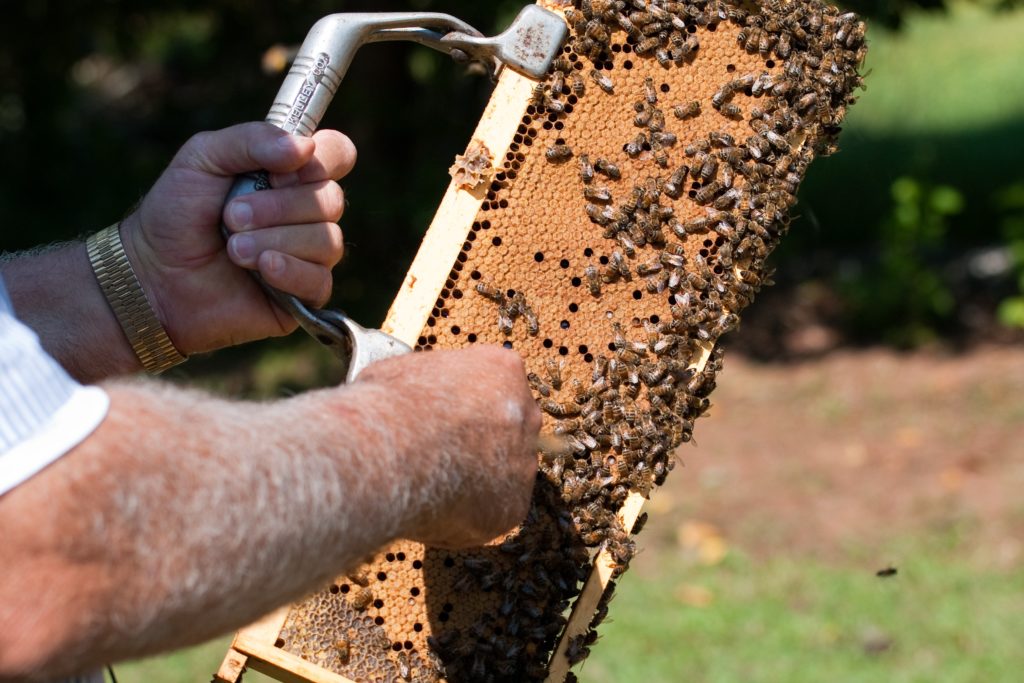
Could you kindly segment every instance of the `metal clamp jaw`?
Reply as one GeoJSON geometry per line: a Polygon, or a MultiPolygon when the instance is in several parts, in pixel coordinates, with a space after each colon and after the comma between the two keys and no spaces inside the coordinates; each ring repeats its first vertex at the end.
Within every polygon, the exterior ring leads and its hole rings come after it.
{"type": "MultiPolygon", "coordinates": [[[[347,72],[356,51],[364,44],[394,41],[415,42],[448,54],[458,61],[475,61],[484,64],[494,76],[503,65],[538,80],[548,71],[567,34],[567,26],[560,16],[535,5],[527,5],[506,31],[490,39],[466,23],[450,15],[424,12],[332,14],[315,23],[300,48],[267,116],[268,122],[294,135],[310,136],[314,133],[347,72]]],[[[360,371],[377,360],[410,352],[410,346],[379,330],[367,329],[354,322],[341,311],[309,308],[295,297],[281,292],[268,285],[253,271],[254,277],[279,306],[293,316],[304,330],[330,349],[343,364],[347,382],[353,381],[360,371]]],[[[269,188],[269,181],[265,171],[238,176],[227,197],[227,203],[236,197],[269,188]]],[[[222,226],[223,236],[228,237],[227,226],[222,226]]]]}

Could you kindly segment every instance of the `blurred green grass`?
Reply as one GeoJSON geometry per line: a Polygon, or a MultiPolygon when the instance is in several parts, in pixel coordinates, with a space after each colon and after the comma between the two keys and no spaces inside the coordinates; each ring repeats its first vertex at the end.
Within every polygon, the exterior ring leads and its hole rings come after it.
{"type": "Polygon", "coordinates": [[[663,554],[657,558],[655,575],[644,578],[627,575],[613,603],[612,622],[602,629],[602,638],[580,672],[580,679],[592,683],[619,681],[688,681],[798,683],[824,681],[909,683],[913,681],[1015,681],[1024,669],[1024,653],[1018,637],[1024,627],[1024,573],[980,569],[964,557],[959,547],[936,539],[911,539],[899,546],[899,574],[887,579],[875,577],[876,567],[850,556],[833,563],[783,556],[758,561],[734,551],[721,566],[688,566],[663,554]]]}
{"type": "MultiPolygon", "coordinates": [[[[885,579],[875,577],[877,550],[851,549],[830,561],[785,555],[756,559],[730,548],[723,562],[707,567],[686,557],[671,540],[648,548],[621,582],[593,654],[577,672],[588,683],[699,681],[765,683],[815,683],[822,681],[908,683],[918,681],[952,683],[1017,681],[1024,668],[1024,648],[1020,648],[1020,634],[1024,632],[1024,571],[1009,572],[977,564],[968,541],[947,529],[931,535],[890,542],[891,556],[901,558],[896,576],[885,579]]],[[[222,639],[180,653],[116,667],[121,683],[181,683],[208,680],[219,664],[230,639],[222,639]]],[[[255,673],[245,674],[248,682],[269,680],[255,673]]]]}
{"type": "Polygon", "coordinates": [[[1024,98],[1021,94],[1021,65],[1024,61],[1024,11],[995,12],[978,3],[961,3],[952,4],[947,12],[912,13],[903,29],[897,32],[876,26],[869,27],[869,51],[865,66],[867,89],[849,113],[845,129],[891,135],[901,133],[912,136],[980,128],[1021,121],[1024,117],[1024,98]]]}

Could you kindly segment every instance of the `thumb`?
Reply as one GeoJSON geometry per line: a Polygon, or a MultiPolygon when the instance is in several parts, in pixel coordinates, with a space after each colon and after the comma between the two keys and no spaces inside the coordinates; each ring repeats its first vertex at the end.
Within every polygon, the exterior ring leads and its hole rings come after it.
{"type": "Polygon", "coordinates": [[[252,122],[240,124],[216,131],[196,134],[183,146],[171,163],[171,167],[182,167],[220,176],[230,176],[258,170],[265,170],[275,173],[286,173],[298,170],[310,160],[316,147],[313,139],[292,135],[265,122],[252,122]]]}

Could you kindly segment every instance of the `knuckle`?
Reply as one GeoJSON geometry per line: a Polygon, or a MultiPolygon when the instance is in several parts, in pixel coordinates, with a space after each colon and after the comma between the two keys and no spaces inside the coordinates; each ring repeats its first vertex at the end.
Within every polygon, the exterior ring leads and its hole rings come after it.
{"type": "Polygon", "coordinates": [[[326,223],[326,234],[328,251],[331,256],[331,260],[335,262],[339,261],[343,254],[344,248],[344,241],[342,229],[337,223],[326,223]]]}
{"type": "Polygon", "coordinates": [[[332,181],[326,181],[324,187],[320,189],[321,205],[327,218],[332,222],[339,221],[344,211],[344,197],[343,192],[339,185],[332,181]]]}
{"type": "Polygon", "coordinates": [[[180,149],[176,158],[182,165],[193,167],[202,167],[207,160],[209,155],[209,150],[212,145],[214,133],[207,131],[202,131],[192,135],[180,149]]]}
{"type": "Polygon", "coordinates": [[[209,146],[214,135],[211,131],[203,131],[193,134],[184,146],[193,151],[197,151],[205,149],[209,146]]]}

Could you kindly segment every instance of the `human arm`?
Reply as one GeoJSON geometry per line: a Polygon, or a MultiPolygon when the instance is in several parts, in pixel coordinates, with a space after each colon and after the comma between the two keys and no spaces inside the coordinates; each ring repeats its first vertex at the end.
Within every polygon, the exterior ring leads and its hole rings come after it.
{"type": "MultiPolygon", "coordinates": [[[[121,233],[127,255],[157,316],[177,348],[186,355],[293,331],[296,323],[268,299],[244,269],[256,268],[271,285],[320,306],[331,292],[331,268],[342,258],[342,233],[337,223],[343,211],[344,197],[335,180],[349,173],[355,161],[355,150],[348,138],[335,131],[320,131],[311,139],[293,137],[265,123],[251,123],[197,135],[184,145],[137,209],[122,222],[121,233]],[[236,174],[263,168],[270,169],[272,189],[235,199],[225,208],[224,199],[236,174]],[[226,250],[220,231],[222,217],[235,234],[226,250]],[[252,209],[249,219],[234,210],[243,205],[252,209]],[[252,238],[250,249],[245,253],[243,236],[252,238]]],[[[0,263],[0,268],[20,319],[36,331],[47,351],[78,379],[87,383],[141,369],[91,270],[83,243],[74,242],[0,263]]]]}
{"type": "Polygon", "coordinates": [[[404,537],[447,546],[478,545],[519,522],[525,514],[536,465],[534,448],[540,419],[517,354],[484,347],[456,352],[433,352],[396,358],[370,367],[353,386],[314,392],[271,404],[232,403],[194,392],[148,384],[109,384],[110,414],[96,432],[64,458],[0,499],[0,529],[5,556],[0,592],[0,681],[50,678],[96,665],[197,642],[238,627],[318,586],[390,539],[404,537]]]}

